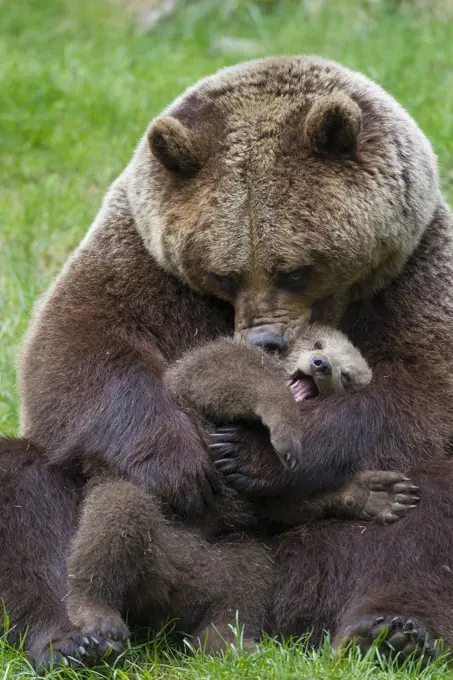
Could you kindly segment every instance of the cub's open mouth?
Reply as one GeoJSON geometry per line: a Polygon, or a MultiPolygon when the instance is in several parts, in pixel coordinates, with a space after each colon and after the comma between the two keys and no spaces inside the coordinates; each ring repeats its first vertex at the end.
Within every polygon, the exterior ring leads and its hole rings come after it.
{"type": "Polygon", "coordinates": [[[312,377],[300,371],[295,372],[288,383],[288,386],[291,391],[296,402],[302,402],[306,400],[311,399],[319,395],[319,392],[312,377]]]}

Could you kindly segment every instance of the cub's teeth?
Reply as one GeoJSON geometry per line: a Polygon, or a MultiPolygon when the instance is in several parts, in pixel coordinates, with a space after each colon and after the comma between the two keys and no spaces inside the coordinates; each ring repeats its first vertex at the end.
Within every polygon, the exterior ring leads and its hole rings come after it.
{"type": "Polygon", "coordinates": [[[314,387],[311,379],[307,377],[308,378],[300,378],[294,381],[293,382],[290,387],[292,393],[295,401],[300,402],[310,398],[314,395],[314,387]]]}

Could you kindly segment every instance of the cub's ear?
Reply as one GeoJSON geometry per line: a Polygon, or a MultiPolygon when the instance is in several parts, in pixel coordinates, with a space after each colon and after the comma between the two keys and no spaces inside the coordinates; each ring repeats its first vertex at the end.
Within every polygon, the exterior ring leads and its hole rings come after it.
{"type": "Polygon", "coordinates": [[[315,102],[309,111],[306,119],[304,132],[306,144],[317,153],[324,154],[336,154],[353,157],[356,151],[358,136],[360,132],[362,119],[361,109],[350,97],[340,92],[322,97],[315,102]]]}
{"type": "Polygon", "coordinates": [[[199,171],[203,164],[205,159],[200,146],[199,141],[193,131],[181,124],[177,119],[170,116],[163,116],[156,119],[150,126],[147,135],[150,148],[154,156],[170,171],[187,176],[193,176],[199,171]]]}

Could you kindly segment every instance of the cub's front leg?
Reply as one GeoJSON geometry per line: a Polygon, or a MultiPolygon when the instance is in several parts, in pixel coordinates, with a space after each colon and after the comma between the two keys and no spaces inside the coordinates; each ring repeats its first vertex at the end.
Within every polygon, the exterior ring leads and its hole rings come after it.
{"type": "Polygon", "coordinates": [[[324,503],[329,515],[361,520],[373,520],[381,524],[393,523],[406,515],[409,510],[416,508],[419,498],[419,488],[412,484],[411,480],[402,473],[377,470],[369,470],[355,474],[350,483],[335,491],[321,495],[319,503],[324,503]]]}
{"type": "Polygon", "coordinates": [[[303,499],[295,492],[286,494],[284,503],[279,496],[258,504],[259,512],[267,518],[289,526],[295,526],[310,519],[320,519],[328,517],[366,521],[374,521],[380,524],[390,524],[402,518],[411,510],[417,507],[420,490],[403,473],[377,470],[369,470],[355,474],[351,481],[338,489],[303,499]]]}
{"type": "Polygon", "coordinates": [[[269,429],[271,444],[286,469],[295,469],[301,461],[302,453],[299,409],[287,385],[288,375],[282,363],[259,349],[236,343],[230,340],[221,340],[203,346],[187,354],[168,369],[164,376],[164,381],[169,388],[175,400],[183,407],[216,424],[241,421],[260,421],[269,429]]]}

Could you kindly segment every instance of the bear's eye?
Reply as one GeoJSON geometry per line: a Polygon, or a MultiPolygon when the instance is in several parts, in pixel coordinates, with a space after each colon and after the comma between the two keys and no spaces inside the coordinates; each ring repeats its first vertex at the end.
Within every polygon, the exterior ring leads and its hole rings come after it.
{"type": "Polygon", "coordinates": [[[314,344],[314,349],[318,350],[322,350],[323,349],[323,345],[322,342],[318,341],[317,340],[314,344]]]}
{"type": "Polygon", "coordinates": [[[220,275],[213,273],[209,273],[208,278],[209,282],[217,294],[221,296],[229,297],[233,297],[236,291],[236,281],[233,275],[220,275]]]}
{"type": "Polygon", "coordinates": [[[304,266],[287,273],[281,273],[278,277],[278,285],[280,289],[288,291],[300,292],[307,288],[311,280],[313,269],[309,266],[304,266]]]}

